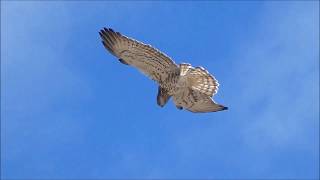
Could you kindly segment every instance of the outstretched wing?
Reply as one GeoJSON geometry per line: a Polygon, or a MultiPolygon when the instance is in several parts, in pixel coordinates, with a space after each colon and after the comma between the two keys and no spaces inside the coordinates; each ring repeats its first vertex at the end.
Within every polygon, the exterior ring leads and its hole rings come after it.
{"type": "Polygon", "coordinates": [[[197,67],[195,68],[190,70],[188,74],[187,75],[188,78],[191,83],[191,88],[196,91],[198,91],[211,97],[215,94],[217,93],[219,84],[218,82],[207,70],[202,67],[197,67]]]}
{"type": "Polygon", "coordinates": [[[188,110],[192,112],[202,113],[207,112],[214,112],[218,111],[227,110],[228,108],[222,105],[218,104],[215,103],[212,98],[205,94],[199,91],[191,89],[192,88],[186,88],[178,94],[174,95],[173,98],[176,105],[181,106],[188,110]]]}
{"type": "Polygon", "coordinates": [[[174,63],[172,59],[163,53],[149,45],[143,43],[133,39],[127,37],[123,35],[118,32],[115,32],[111,29],[105,28],[99,32],[102,39],[102,42],[104,46],[110,53],[119,58],[120,61],[125,64],[131,65],[137,68],[142,72],[152,79],[160,83],[164,81],[168,76],[168,72],[173,71],[179,67],[174,63]]]}
{"type": "Polygon", "coordinates": [[[216,94],[218,90],[219,84],[215,77],[210,74],[207,70],[202,67],[193,67],[189,64],[185,63],[181,63],[183,64],[180,64],[180,76],[184,76],[188,87],[189,87],[193,90],[198,91],[211,97],[215,94],[216,94]]]}
{"type": "Polygon", "coordinates": [[[194,112],[213,112],[217,111],[226,110],[227,108],[222,105],[216,104],[211,97],[216,94],[219,86],[218,82],[208,71],[201,67],[197,67],[193,68],[190,64],[182,63],[180,66],[180,75],[185,82],[186,86],[174,95],[173,98],[176,105],[183,107],[188,110],[194,112]]]}

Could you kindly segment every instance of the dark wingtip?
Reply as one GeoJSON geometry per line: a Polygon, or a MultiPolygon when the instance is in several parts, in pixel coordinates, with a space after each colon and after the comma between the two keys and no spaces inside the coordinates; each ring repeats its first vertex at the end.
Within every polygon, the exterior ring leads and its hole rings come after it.
{"type": "Polygon", "coordinates": [[[111,34],[121,36],[121,33],[115,31],[111,28],[108,28],[104,27],[99,31],[103,34],[111,34]]]}
{"type": "Polygon", "coordinates": [[[120,58],[121,59],[118,59],[122,64],[129,65],[127,62],[120,58]]]}
{"type": "Polygon", "coordinates": [[[223,107],[222,111],[223,110],[228,110],[228,107],[223,107]]]}
{"type": "Polygon", "coordinates": [[[111,32],[116,32],[111,28],[102,27],[104,28],[100,31],[111,32]]]}

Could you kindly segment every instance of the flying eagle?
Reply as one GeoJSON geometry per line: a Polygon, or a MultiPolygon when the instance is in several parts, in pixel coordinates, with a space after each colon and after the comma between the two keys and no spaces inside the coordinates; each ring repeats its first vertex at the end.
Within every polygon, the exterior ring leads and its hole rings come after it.
{"type": "Polygon", "coordinates": [[[102,42],[104,46],[110,53],[118,58],[121,63],[132,66],[136,68],[159,84],[157,99],[157,104],[162,107],[167,103],[171,96],[177,108],[181,110],[184,108],[192,112],[214,112],[229,109],[222,105],[215,103],[212,98],[217,92],[219,85],[217,81],[207,70],[202,67],[192,67],[191,64],[186,63],[182,63],[178,65],[169,57],[152,46],[145,44],[116,32],[110,28],[104,28],[99,33],[102,39],[102,42]]]}

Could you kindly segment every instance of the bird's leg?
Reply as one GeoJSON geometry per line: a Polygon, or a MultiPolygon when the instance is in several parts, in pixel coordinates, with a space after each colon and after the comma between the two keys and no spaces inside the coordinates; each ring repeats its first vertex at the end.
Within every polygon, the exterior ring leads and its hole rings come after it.
{"type": "Polygon", "coordinates": [[[176,108],[180,110],[184,109],[182,108],[184,107],[176,105],[176,108]]]}

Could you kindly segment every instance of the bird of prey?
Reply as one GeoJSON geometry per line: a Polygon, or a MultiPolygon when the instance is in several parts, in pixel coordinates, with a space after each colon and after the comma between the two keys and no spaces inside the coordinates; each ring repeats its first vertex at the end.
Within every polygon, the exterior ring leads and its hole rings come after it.
{"type": "Polygon", "coordinates": [[[215,103],[212,98],[217,92],[219,84],[215,78],[207,70],[202,67],[192,67],[191,64],[186,63],[182,63],[178,65],[168,56],[150,45],[143,43],[114,31],[112,28],[103,28],[99,33],[101,37],[104,47],[122,63],[136,68],[150,78],[158,83],[158,87],[157,104],[162,107],[165,105],[172,95],[175,104],[178,109],[182,110],[183,108],[192,112],[198,113],[203,112],[213,112],[227,110],[228,108],[222,105],[215,103]]]}

